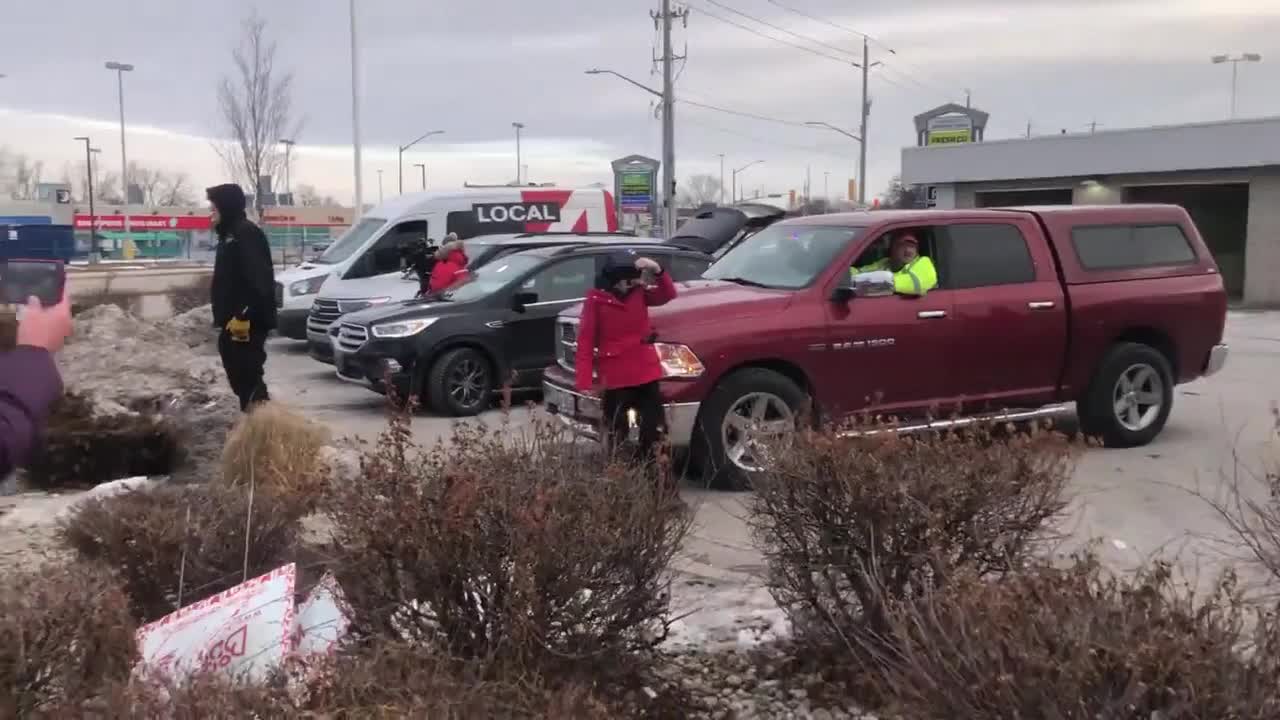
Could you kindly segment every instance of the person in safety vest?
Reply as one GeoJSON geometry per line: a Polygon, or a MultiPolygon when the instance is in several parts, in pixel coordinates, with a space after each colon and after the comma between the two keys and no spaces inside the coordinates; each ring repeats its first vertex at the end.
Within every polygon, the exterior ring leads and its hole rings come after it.
{"type": "Polygon", "coordinates": [[[938,282],[936,268],[929,257],[919,255],[919,243],[917,238],[909,233],[900,233],[891,240],[889,256],[869,265],[852,269],[852,275],[878,271],[889,271],[893,273],[893,284],[895,293],[912,296],[923,296],[930,290],[935,288],[938,282]]]}

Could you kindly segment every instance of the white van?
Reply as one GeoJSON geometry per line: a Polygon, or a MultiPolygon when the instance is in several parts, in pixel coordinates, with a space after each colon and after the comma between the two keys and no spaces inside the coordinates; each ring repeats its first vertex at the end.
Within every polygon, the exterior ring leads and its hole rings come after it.
{"type": "Polygon", "coordinates": [[[329,277],[348,280],[386,276],[398,278],[401,270],[400,246],[411,238],[440,240],[451,231],[461,239],[499,233],[614,232],[618,224],[611,193],[602,189],[565,189],[546,187],[498,187],[455,191],[408,193],[371,208],[319,257],[277,274],[275,287],[279,334],[295,339],[306,339],[307,315],[322,286],[329,277]]]}

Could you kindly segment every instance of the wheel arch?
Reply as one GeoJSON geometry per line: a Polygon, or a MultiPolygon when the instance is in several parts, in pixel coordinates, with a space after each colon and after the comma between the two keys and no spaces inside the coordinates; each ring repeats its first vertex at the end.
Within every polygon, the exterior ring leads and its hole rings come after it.
{"type": "Polygon", "coordinates": [[[816,395],[816,388],[809,374],[799,364],[780,358],[761,358],[741,362],[722,371],[709,386],[708,396],[728,378],[742,371],[754,369],[761,369],[773,371],[793,382],[801,389],[811,405],[810,411],[815,411],[818,407],[818,399],[816,395]]]}
{"type": "Polygon", "coordinates": [[[476,351],[485,359],[494,375],[496,386],[500,388],[503,384],[497,381],[503,377],[506,367],[499,359],[499,355],[494,349],[478,338],[465,336],[451,338],[430,348],[429,352],[420,355],[420,360],[415,363],[414,376],[419,382],[421,387],[425,387],[427,375],[444,354],[460,349],[470,349],[476,351]]]}
{"type": "MultiPolygon", "coordinates": [[[[1161,353],[1169,365],[1172,377],[1172,381],[1176,384],[1180,374],[1180,369],[1178,359],[1178,349],[1172,337],[1164,331],[1150,326],[1136,326],[1127,329],[1117,335],[1104,350],[1103,357],[1113,348],[1122,343],[1135,343],[1149,346],[1161,353]]],[[[1103,358],[1099,357],[1097,365],[1101,364],[1103,358]]],[[[1095,374],[1098,366],[1095,366],[1095,374]]]]}

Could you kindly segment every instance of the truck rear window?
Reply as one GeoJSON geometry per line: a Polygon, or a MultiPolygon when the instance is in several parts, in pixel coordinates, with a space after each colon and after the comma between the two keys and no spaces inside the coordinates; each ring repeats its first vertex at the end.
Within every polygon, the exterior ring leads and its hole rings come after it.
{"type": "Polygon", "coordinates": [[[1085,270],[1100,271],[1189,264],[1196,261],[1195,252],[1181,227],[1176,224],[1156,225],[1117,225],[1076,227],[1072,231],[1072,243],[1081,265],[1085,270]]]}

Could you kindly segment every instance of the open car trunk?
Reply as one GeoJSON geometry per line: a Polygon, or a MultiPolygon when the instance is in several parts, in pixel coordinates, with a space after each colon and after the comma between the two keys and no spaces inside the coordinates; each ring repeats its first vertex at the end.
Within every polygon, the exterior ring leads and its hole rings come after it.
{"type": "Polygon", "coordinates": [[[717,207],[701,211],[677,230],[668,242],[706,253],[718,258],[734,246],[764,228],[785,217],[785,210],[766,205],[745,203],[732,207],[717,207]]]}

